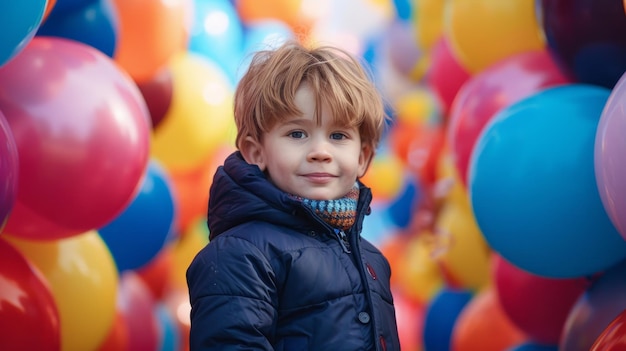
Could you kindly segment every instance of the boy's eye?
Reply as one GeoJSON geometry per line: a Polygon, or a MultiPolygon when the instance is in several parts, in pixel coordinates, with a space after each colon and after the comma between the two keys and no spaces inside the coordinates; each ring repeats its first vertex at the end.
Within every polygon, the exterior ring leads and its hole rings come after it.
{"type": "Polygon", "coordinates": [[[290,137],[298,139],[303,138],[305,137],[305,133],[302,131],[293,131],[288,134],[290,137]]]}
{"type": "Polygon", "coordinates": [[[342,140],[346,138],[346,135],[342,133],[332,133],[330,136],[331,139],[336,140],[342,140]]]}

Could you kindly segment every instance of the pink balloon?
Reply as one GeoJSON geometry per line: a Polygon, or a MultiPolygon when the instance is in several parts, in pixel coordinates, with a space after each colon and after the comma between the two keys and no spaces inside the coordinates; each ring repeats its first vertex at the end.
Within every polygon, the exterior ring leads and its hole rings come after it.
{"type": "Polygon", "coordinates": [[[471,75],[458,61],[451,51],[450,46],[446,39],[442,37],[435,45],[431,53],[432,59],[432,63],[429,69],[427,79],[428,83],[440,99],[445,114],[448,114],[453,103],[454,99],[464,83],[470,79],[471,75]]]}
{"type": "Polygon", "coordinates": [[[596,133],[595,146],[595,157],[594,155],[596,180],[603,205],[612,222],[621,235],[626,240],[626,164],[625,160],[626,150],[626,72],[612,90],[602,113],[596,133]]]}
{"type": "Polygon", "coordinates": [[[554,279],[542,277],[529,273],[517,267],[505,260],[499,255],[495,255],[493,260],[494,272],[494,279],[498,298],[504,311],[515,325],[529,336],[532,340],[543,344],[552,345],[558,344],[565,322],[572,307],[590,285],[586,278],[564,279],[554,279]]]}
{"type": "Polygon", "coordinates": [[[0,177],[3,183],[0,187],[0,231],[1,233],[15,202],[17,191],[17,185],[19,169],[17,150],[17,146],[4,114],[0,110],[0,177]]]}
{"type": "Polygon", "coordinates": [[[462,86],[453,103],[451,112],[447,138],[452,150],[457,168],[464,184],[467,182],[467,172],[471,153],[476,142],[484,127],[498,111],[545,88],[569,82],[546,51],[531,51],[511,56],[491,66],[475,75],[462,86]]]}
{"type": "Polygon", "coordinates": [[[17,145],[19,158],[19,180],[16,202],[5,229],[13,236],[34,239],[54,239],[72,236],[103,226],[121,212],[134,196],[148,163],[150,120],[147,107],[136,85],[111,59],[92,47],[71,40],[49,37],[35,37],[22,52],[0,69],[0,108],[5,114],[17,145]]]}
{"type": "Polygon", "coordinates": [[[157,350],[159,346],[158,344],[161,337],[159,323],[156,313],[156,303],[146,283],[135,273],[131,271],[125,271],[120,277],[118,301],[119,308],[124,317],[128,333],[128,350],[157,350]]]}

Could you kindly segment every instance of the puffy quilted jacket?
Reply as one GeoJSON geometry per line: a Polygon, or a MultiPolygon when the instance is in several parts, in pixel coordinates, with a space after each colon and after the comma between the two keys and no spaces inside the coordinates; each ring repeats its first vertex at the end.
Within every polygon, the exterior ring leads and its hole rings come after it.
{"type": "Polygon", "coordinates": [[[210,194],[208,221],[211,242],[197,254],[187,271],[191,308],[190,350],[326,350],[333,351],[372,350],[391,351],[400,349],[393,303],[390,287],[390,267],[383,255],[370,243],[360,236],[364,216],[371,200],[371,190],[361,185],[356,222],[348,234],[347,242],[339,239],[334,230],[307,208],[271,184],[258,167],[247,164],[236,151],[215,174],[210,194]]]}

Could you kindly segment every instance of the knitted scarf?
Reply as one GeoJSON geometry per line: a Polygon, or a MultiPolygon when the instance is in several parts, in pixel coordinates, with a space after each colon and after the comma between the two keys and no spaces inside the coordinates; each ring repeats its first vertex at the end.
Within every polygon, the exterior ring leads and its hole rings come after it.
{"type": "Polygon", "coordinates": [[[299,200],[306,206],[310,208],[324,221],[336,229],[347,230],[355,223],[357,203],[359,195],[359,189],[358,184],[355,184],[349,192],[344,197],[333,200],[314,200],[297,196],[293,197],[299,200]]]}

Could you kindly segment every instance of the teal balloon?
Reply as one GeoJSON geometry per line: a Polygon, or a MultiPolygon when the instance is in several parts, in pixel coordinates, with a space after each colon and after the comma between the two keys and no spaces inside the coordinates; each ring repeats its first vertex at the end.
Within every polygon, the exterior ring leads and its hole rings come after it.
{"type": "Polygon", "coordinates": [[[573,84],[543,90],[504,109],[495,116],[482,132],[472,153],[468,186],[472,207],[478,224],[489,245],[511,263],[528,272],[551,278],[570,278],[588,276],[606,269],[626,257],[626,243],[611,222],[603,206],[596,184],[594,165],[595,134],[603,108],[611,91],[597,85],[573,84]]]}
{"type": "Polygon", "coordinates": [[[228,0],[194,0],[194,15],[190,35],[188,49],[192,52],[197,53],[210,59],[217,63],[231,79],[235,83],[236,73],[242,60],[242,53],[244,42],[244,29],[234,5],[228,0]]]}
{"type": "Polygon", "coordinates": [[[0,2],[0,67],[10,60],[22,50],[33,38],[42,21],[46,6],[46,0],[5,0],[0,2]]]}
{"type": "Polygon", "coordinates": [[[166,306],[162,303],[158,303],[155,308],[155,312],[160,328],[161,332],[158,351],[175,351],[179,349],[180,339],[180,332],[176,322],[166,306]]]}

